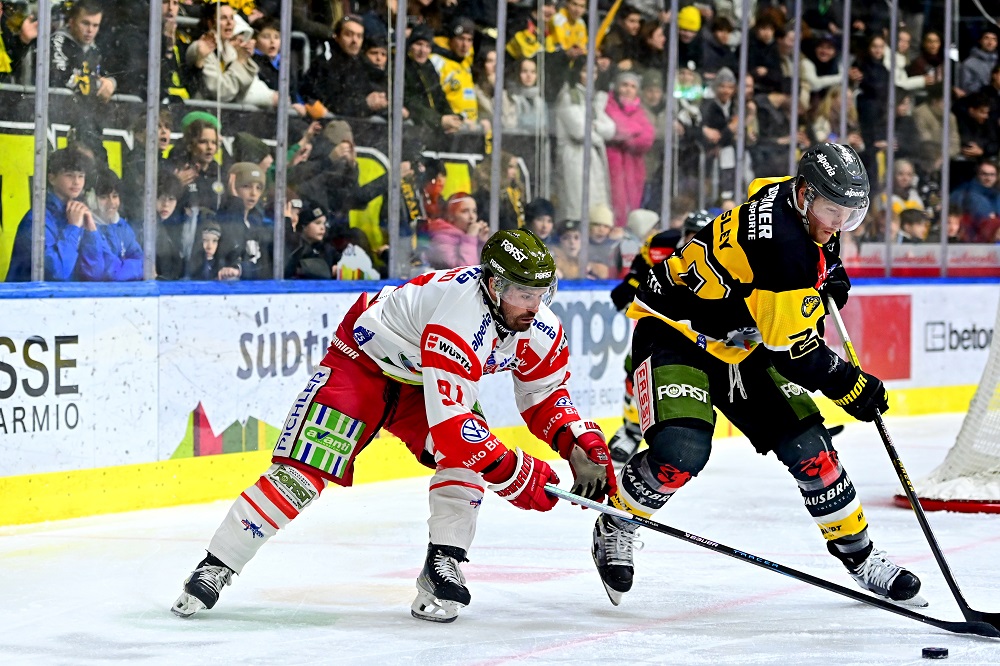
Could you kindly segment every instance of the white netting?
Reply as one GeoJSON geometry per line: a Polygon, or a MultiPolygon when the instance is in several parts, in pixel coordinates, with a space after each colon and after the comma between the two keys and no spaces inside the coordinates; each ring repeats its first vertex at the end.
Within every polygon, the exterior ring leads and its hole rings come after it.
{"type": "Polygon", "coordinates": [[[986,367],[955,444],[948,453],[943,463],[927,477],[914,485],[917,495],[922,498],[946,500],[967,500],[993,502],[1000,502],[1000,341],[996,333],[1000,330],[1000,310],[998,316],[986,367]]]}

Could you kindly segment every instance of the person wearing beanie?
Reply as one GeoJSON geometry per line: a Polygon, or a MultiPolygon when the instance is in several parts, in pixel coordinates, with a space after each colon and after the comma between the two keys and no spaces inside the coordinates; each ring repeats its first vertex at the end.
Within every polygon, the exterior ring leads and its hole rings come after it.
{"type": "Polygon", "coordinates": [[[707,152],[720,162],[720,185],[726,196],[732,196],[733,188],[733,175],[735,171],[735,137],[730,121],[737,116],[736,77],[732,71],[727,68],[722,68],[717,73],[712,85],[714,96],[710,99],[703,99],[700,109],[702,119],[700,140],[707,152]]]}
{"type": "Polygon", "coordinates": [[[701,68],[704,55],[704,40],[701,34],[702,22],[700,11],[694,6],[689,5],[679,10],[677,18],[678,38],[678,63],[693,63],[693,69],[697,70],[701,68]]]}
{"type": "Polygon", "coordinates": [[[611,275],[614,258],[618,242],[610,236],[615,224],[614,214],[606,204],[598,204],[591,207],[589,211],[588,256],[588,274],[597,279],[608,279],[611,275]]]}
{"type": "Polygon", "coordinates": [[[463,119],[455,113],[441,85],[441,79],[430,59],[434,40],[433,33],[429,27],[423,24],[419,24],[412,29],[407,41],[407,56],[404,67],[404,104],[424,143],[428,145],[437,145],[442,133],[449,135],[459,131],[463,125],[463,119]]]}
{"type": "Polygon", "coordinates": [[[551,202],[547,199],[539,197],[528,203],[525,208],[525,227],[541,239],[546,245],[551,246],[557,241],[553,232],[554,226],[555,209],[551,202]]]}
{"type": "Polygon", "coordinates": [[[646,178],[645,155],[651,150],[655,137],[655,131],[642,106],[639,96],[640,77],[633,72],[623,71],[618,74],[613,92],[608,99],[605,111],[616,126],[615,136],[607,143],[607,154],[611,191],[611,199],[614,210],[614,221],[617,226],[624,227],[629,212],[641,207],[646,178]]]}
{"type": "Polygon", "coordinates": [[[229,279],[234,279],[232,269],[227,270],[223,264],[220,249],[222,242],[222,230],[219,224],[213,221],[207,221],[200,228],[199,241],[193,249],[188,277],[193,280],[210,280],[227,279],[220,276],[220,272],[224,271],[229,279]]]}
{"type": "Polygon", "coordinates": [[[191,111],[183,116],[181,120],[181,131],[183,132],[187,130],[188,126],[196,120],[200,120],[208,124],[218,130],[220,129],[220,122],[218,117],[206,111],[191,111]]]}
{"type": "Polygon", "coordinates": [[[241,162],[230,167],[228,174],[228,188],[230,196],[224,209],[220,212],[219,220],[223,233],[223,242],[220,248],[225,268],[220,269],[219,279],[272,279],[273,233],[270,227],[265,225],[263,207],[261,203],[266,185],[266,174],[257,163],[241,162]]]}

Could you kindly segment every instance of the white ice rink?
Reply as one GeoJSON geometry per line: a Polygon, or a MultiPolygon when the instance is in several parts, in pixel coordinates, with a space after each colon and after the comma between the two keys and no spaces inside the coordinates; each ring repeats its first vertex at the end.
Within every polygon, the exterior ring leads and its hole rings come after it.
{"type": "MultiPolygon", "coordinates": [[[[426,546],[426,478],[330,490],[285,532],[271,541],[224,593],[216,609],[185,620],[169,613],[184,577],[198,561],[230,501],[13,528],[0,528],[0,664],[356,664],[497,665],[506,663],[623,665],[628,664],[921,664],[922,646],[945,646],[951,651],[946,664],[1000,664],[1000,640],[951,634],[656,533],[639,530],[646,547],[636,555],[637,583],[618,608],[610,605],[591,562],[588,545],[595,514],[561,502],[548,514],[520,511],[488,493],[469,563],[464,566],[473,600],[454,624],[434,624],[410,618],[409,607],[426,546]]],[[[743,439],[718,440],[706,470],[655,516],[659,521],[845,585],[853,585],[844,568],[828,554],[790,476],[775,458],[757,456],[743,439]]],[[[854,424],[834,440],[864,503],[875,543],[921,576],[929,614],[952,621],[962,619],[911,511],[890,507],[890,497],[900,486],[873,425],[854,424]]],[[[1000,612],[1000,515],[934,514],[929,521],[973,609],[1000,612]]],[[[936,465],[954,440],[961,415],[887,420],[906,468],[915,479],[936,465]]],[[[560,464],[564,488],[572,475],[560,464]]]]}

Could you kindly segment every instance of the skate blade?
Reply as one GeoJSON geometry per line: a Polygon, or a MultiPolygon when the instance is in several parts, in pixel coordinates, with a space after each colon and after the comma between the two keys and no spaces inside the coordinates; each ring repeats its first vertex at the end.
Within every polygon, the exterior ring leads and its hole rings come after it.
{"type": "Polygon", "coordinates": [[[418,588],[418,594],[411,606],[411,615],[415,618],[427,621],[442,623],[454,622],[458,616],[458,611],[466,605],[459,602],[438,599],[431,594],[422,589],[418,588]]]}
{"type": "Polygon", "coordinates": [[[886,599],[897,605],[905,607],[918,608],[925,608],[929,606],[929,602],[919,594],[916,594],[915,596],[905,600],[898,600],[886,599]]]}
{"type": "Polygon", "coordinates": [[[186,592],[182,592],[171,608],[172,613],[180,617],[190,617],[199,612],[208,608],[202,601],[186,592]]]}
{"type": "Polygon", "coordinates": [[[602,583],[609,598],[609,599],[614,606],[619,606],[624,594],[625,593],[615,590],[602,581],[602,583]]]}

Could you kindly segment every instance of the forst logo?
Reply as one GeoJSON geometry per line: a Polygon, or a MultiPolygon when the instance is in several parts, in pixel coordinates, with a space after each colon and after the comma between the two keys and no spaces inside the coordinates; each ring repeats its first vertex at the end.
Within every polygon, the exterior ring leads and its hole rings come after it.
{"type": "Polygon", "coordinates": [[[502,242],[503,249],[506,250],[509,255],[519,262],[523,262],[527,259],[527,255],[521,250],[515,246],[509,240],[505,239],[502,242]]]}
{"type": "Polygon", "coordinates": [[[669,398],[674,399],[684,397],[689,397],[707,404],[710,398],[707,390],[687,384],[678,384],[677,383],[657,387],[657,399],[661,400],[665,398],[669,398]]]}

